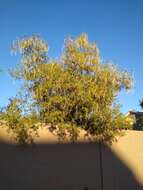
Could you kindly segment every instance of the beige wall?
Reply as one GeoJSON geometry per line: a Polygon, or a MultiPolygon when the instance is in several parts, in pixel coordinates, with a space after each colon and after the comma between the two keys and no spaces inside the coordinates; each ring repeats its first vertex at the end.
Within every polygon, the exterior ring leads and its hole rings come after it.
{"type": "MultiPolygon", "coordinates": [[[[36,147],[28,147],[25,149],[21,149],[13,144],[7,133],[4,129],[0,129],[0,189],[5,190],[60,190],[82,190],[86,187],[90,190],[101,190],[101,172],[100,168],[99,145],[92,143],[64,144],[57,144],[57,138],[45,130],[40,130],[40,137],[36,139],[36,147]]],[[[122,190],[126,189],[133,190],[139,190],[143,189],[143,132],[132,131],[128,131],[126,135],[120,138],[118,142],[111,147],[102,145],[103,176],[103,190],[122,190]]]]}

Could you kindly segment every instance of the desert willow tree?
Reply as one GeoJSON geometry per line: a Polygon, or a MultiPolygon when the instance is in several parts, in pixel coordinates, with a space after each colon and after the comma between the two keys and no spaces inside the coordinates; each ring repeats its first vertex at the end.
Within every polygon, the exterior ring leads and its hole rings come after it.
{"type": "Polygon", "coordinates": [[[48,46],[46,42],[39,37],[34,35],[30,37],[26,37],[16,41],[13,45],[13,52],[19,52],[21,56],[21,60],[17,68],[12,72],[12,76],[20,80],[24,81],[25,92],[31,99],[30,103],[41,122],[51,126],[51,130],[57,134],[60,140],[66,139],[67,137],[74,142],[78,138],[80,129],[85,129],[87,137],[92,138],[96,141],[101,142],[111,142],[116,139],[116,135],[121,133],[123,128],[128,128],[130,124],[126,121],[126,117],[120,112],[119,107],[120,107],[116,102],[116,98],[119,92],[123,89],[129,90],[132,86],[132,78],[126,71],[122,71],[112,64],[103,64],[100,58],[99,51],[95,43],[90,43],[86,34],[82,34],[76,38],[65,38],[64,49],[62,54],[58,60],[51,59],[48,55],[48,46]]]}

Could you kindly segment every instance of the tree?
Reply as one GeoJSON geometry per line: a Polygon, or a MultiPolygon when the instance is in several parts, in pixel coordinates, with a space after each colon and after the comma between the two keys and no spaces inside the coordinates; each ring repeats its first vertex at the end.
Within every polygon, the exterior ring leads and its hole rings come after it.
{"type": "MultiPolygon", "coordinates": [[[[139,120],[138,122],[140,122],[140,126],[141,124],[140,129],[141,130],[143,131],[143,115],[142,115],[139,120]]],[[[143,108],[143,99],[142,99],[138,102],[140,102],[140,106],[142,110],[143,108]]]]}
{"type": "Polygon", "coordinates": [[[95,43],[90,43],[86,34],[82,34],[76,38],[66,38],[64,46],[64,50],[60,58],[57,60],[50,59],[48,55],[48,46],[46,42],[39,37],[34,35],[30,37],[26,37],[16,41],[13,45],[13,51],[21,53],[21,61],[17,68],[11,72],[12,76],[19,80],[23,80],[25,92],[30,99],[30,103],[40,121],[51,126],[51,129],[56,132],[60,139],[64,139],[68,136],[73,142],[77,140],[80,129],[84,129],[87,133],[87,137],[92,137],[95,141],[102,142],[102,141],[111,142],[116,139],[116,135],[121,133],[122,129],[129,127],[128,123],[126,122],[126,118],[120,111],[120,107],[116,102],[116,98],[119,92],[123,89],[129,90],[132,86],[132,77],[125,71],[120,70],[117,66],[108,63],[104,64],[101,62],[99,51],[95,43]]]}
{"type": "Polygon", "coordinates": [[[140,101],[140,106],[143,110],[143,99],[141,100],[140,101]]]}

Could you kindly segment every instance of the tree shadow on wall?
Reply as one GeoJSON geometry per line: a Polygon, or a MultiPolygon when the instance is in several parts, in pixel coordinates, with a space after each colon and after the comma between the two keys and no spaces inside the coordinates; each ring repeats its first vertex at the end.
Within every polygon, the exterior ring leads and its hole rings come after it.
{"type": "MultiPolygon", "coordinates": [[[[99,150],[99,145],[94,143],[68,144],[39,144],[34,147],[29,147],[22,149],[16,145],[8,144],[1,142],[0,145],[0,189],[3,190],[82,190],[86,189],[91,190],[101,190],[101,174],[99,150]]],[[[106,145],[102,145],[103,179],[103,190],[122,190],[126,189],[133,190],[139,190],[143,189],[136,180],[131,172],[112,152],[106,145]]]]}

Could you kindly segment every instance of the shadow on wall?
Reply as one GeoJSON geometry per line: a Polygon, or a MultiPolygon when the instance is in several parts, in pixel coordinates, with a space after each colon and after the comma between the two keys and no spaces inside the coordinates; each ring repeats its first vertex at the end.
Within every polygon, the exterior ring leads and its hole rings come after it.
{"type": "MultiPolygon", "coordinates": [[[[34,147],[29,147],[22,149],[15,145],[6,144],[2,142],[0,144],[0,189],[3,190],[101,190],[101,177],[99,149],[99,145],[94,143],[68,144],[39,144],[34,147]]],[[[103,176],[103,190],[122,190],[126,189],[133,190],[139,190],[143,189],[135,179],[132,173],[112,152],[106,145],[102,145],[103,176]]]]}

